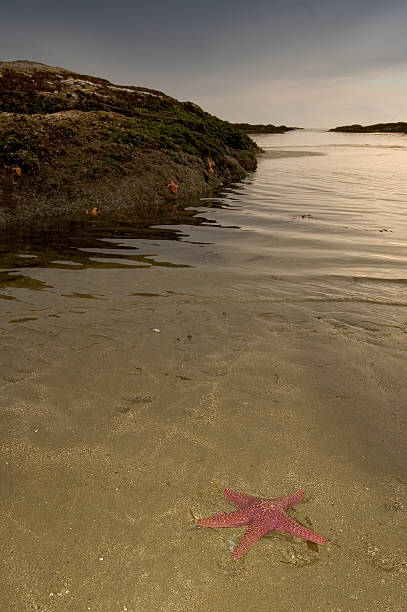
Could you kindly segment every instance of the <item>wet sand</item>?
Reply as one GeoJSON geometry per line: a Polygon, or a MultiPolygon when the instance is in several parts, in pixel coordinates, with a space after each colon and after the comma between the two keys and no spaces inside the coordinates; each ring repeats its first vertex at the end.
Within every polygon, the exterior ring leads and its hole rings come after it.
{"type": "MultiPolygon", "coordinates": [[[[400,309],[400,326],[360,328],[335,325],[327,314],[316,315],[308,303],[278,304],[263,297],[243,295],[238,286],[219,292],[219,276],[210,290],[211,271],[154,268],[145,273],[103,271],[103,289],[100,271],[51,271],[59,292],[14,289],[2,303],[1,404],[1,610],[129,612],[216,612],[282,610],[349,612],[404,611],[406,594],[407,504],[405,383],[407,376],[405,353],[405,316],[400,309]],[[289,511],[293,517],[329,539],[328,545],[312,549],[303,541],[274,531],[262,538],[244,557],[233,562],[232,551],[246,528],[216,529],[197,528],[194,518],[233,508],[223,495],[224,487],[269,498],[306,489],[305,499],[289,511]]],[[[35,270],[31,276],[48,283],[51,272],[35,270]]],[[[385,307],[377,304],[378,319],[385,307]]]]}

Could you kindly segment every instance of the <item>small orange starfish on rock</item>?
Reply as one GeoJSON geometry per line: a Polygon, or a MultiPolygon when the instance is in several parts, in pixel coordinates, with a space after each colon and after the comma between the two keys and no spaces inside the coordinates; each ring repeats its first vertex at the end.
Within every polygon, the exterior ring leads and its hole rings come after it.
{"type": "Polygon", "coordinates": [[[16,171],[15,172],[17,176],[21,176],[22,172],[21,168],[19,167],[12,167],[12,171],[16,171]]]}
{"type": "Polygon", "coordinates": [[[207,159],[209,169],[208,170],[209,174],[214,174],[214,169],[215,165],[214,161],[210,158],[207,159]]]}
{"type": "Polygon", "coordinates": [[[178,185],[174,183],[173,179],[171,179],[169,185],[168,183],[167,187],[170,188],[174,195],[177,195],[178,191],[178,185]]]}

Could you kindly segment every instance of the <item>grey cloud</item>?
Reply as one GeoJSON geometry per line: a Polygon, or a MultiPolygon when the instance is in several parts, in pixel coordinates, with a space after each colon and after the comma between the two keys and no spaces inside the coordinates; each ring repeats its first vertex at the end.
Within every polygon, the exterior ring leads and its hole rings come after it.
{"type": "MultiPolygon", "coordinates": [[[[209,0],[198,4],[190,0],[158,1],[117,0],[113,3],[103,0],[66,2],[22,0],[8,7],[0,25],[2,59],[30,59],[64,67],[80,72],[103,76],[115,82],[138,84],[160,89],[182,99],[191,99],[224,117],[228,107],[243,120],[260,120],[260,109],[266,102],[257,97],[285,85],[289,96],[291,90],[287,83],[296,83],[308,92],[311,103],[314,84],[338,78],[355,79],[355,85],[373,73],[404,69],[407,63],[407,44],[404,31],[407,15],[407,5],[404,0],[389,0],[386,4],[377,0],[344,0],[332,3],[326,0],[260,0],[256,2],[209,0]]],[[[363,89],[357,88],[359,92],[358,112],[369,105],[363,101],[363,89]]],[[[294,113],[298,105],[287,100],[283,104],[294,113]]],[[[330,104],[325,91],[323,98],[326,104],[330,104]]],[[[337,84],[334,92],[337,99],[339,89],[337,84]]],[[[331,108],[335,107],[335,99],[331,99],[331,108]]],[[[282,99],[279,90],[275,97],[282,99]]]]}

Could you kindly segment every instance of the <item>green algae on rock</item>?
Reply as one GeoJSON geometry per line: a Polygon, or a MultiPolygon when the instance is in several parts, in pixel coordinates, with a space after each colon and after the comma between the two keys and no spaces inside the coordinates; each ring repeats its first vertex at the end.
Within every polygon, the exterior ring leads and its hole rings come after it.
{"type": "Polygon", "coordinates": [[[243,178],[247,172],[255,170],[258,147],[248,136],[228,122],[211,115],[192,102],[181,102],[159,91],[140,87],[115,85],[106,80],[28,61],[0,62],[0,226],[29,222],[33,217],[72,214],[96,206],[104,212],[130,208],[144,212],[175,199],[167,186],[171,179],[178,184],[179,198],[205,192],[218,185],[243,178]]]}

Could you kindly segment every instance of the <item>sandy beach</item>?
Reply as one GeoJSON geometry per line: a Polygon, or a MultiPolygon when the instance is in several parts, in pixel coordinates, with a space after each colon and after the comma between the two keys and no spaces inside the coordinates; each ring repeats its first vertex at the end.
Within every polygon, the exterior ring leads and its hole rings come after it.
{"type": "MultiPolygon", "coordinates": [[[[407,365],[399,356],[405,352],[405,328],[358,330],[333,325],[328,315],[316,317],[308,304],[281,305],[260,295],[253,299],[237,289],[221,298],[216,285],[210,295],[210,272],[156,268],[135,278],[133,271],[104,272],[105,292],[102,296],[99,270],[82,271],[75,279],[75,292],[70,291],[72,272],[52,270],[59,292],[16,289],[2,303],[2,434],[1,438],[2,610],[122,612],[269,610],[402,612],[405,599],[406,543],[405,515],[407,506],[405,385],[407,365]],[[274,531],[262,538],[243,558],[234,562],[232,552],[245,528],[209,529],[195,527],[195,518],[234,508],[223,496],[224,486],[270,499],[304,488],[307,496],[289,512],[294,518],[330,539],[328,545],[309,548],[307,542],[274,531]]],[[[51,272],[37,270],[31,276],[45,284],[51,272]]]]}

